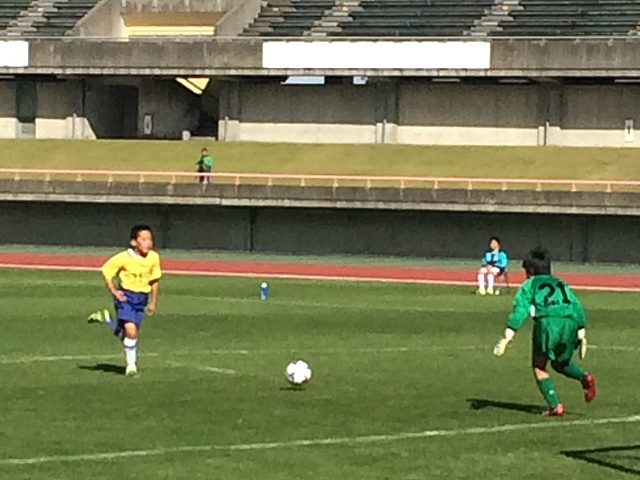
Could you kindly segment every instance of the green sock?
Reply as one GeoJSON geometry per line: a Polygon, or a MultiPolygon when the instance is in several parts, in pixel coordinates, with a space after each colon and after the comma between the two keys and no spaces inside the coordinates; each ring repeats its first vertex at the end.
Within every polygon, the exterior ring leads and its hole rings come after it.
{"type": "Polygon", "coordinates": [[[569,362],[560,372],[560,373],[569,378],[577,380],[582,380],[585,374],[584,370],[577,364],[573,362],[569,362]]]}
{"type": "Polygon", "coordinates": [[[550,408],[555,408],[559,403],[559,398],[556,392],[553,381],[550,377],[542,380],[538,380],[538,386],[542,394],[550,408]]]}

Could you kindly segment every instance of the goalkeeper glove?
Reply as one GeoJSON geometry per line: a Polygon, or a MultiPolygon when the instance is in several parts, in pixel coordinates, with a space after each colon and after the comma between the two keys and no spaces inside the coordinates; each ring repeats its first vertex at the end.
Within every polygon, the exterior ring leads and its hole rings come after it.
{"type": "Polygon", "coordinates": [[[509,328],[507,328],[504,335],[500,340],[495,346],[493,352],[494,355],[499,357],[504,355],[510,342],[512,341],[515,335],[515,331],[509,328]]]}
{"type": "Polygon", "coordinates": [[[578,341],[579,339],[578,348],[578,355],[580,359],[586,358],[585,357],[587,353],[588,345],[588,344],[586,336],[586,330],[583,328],[578,331],[578,341]]]}

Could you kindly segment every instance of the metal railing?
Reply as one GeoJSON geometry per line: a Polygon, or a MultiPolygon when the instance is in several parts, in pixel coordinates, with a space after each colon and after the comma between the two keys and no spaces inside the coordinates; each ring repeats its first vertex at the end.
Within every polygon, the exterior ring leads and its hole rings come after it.
{"type": "Polygon", "coordinates": [[[56,179],[72,179],[79,182],[88,180],[112,183],[118,180],[129,181],[133,179],[139,183],[161,181],[172,184],[188,181],[197,182],[199,177],[209,177],[217,183],[240,185],[297,185],[302,187],[317,185],[329,185],[335,188],[347,186],[406,188],[429,188],[434,189],[449,188],[473,190],[478,189],[490,189],[506,191],[511,189],[543,191],[547,190],[592,191],[611,192],[615,190],[640,190],[640,180],[598,180],[468,177],[407,176],[371,175],[294,174],[237,172],[214,172],[210,174],[180,171],[163,171],[109,170],[35,169],[22,169],[0,168],[0,177],[17,179],[32,178],[48,181],[56,179]]]}

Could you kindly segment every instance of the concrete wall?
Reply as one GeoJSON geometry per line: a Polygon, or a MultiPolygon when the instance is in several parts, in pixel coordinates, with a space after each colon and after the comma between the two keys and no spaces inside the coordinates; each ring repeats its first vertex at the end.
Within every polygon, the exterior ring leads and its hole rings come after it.
{"type": "Polygon", "coordinates": [[[538,134],[539,116],[538,107],[540,90],[539,86],[483,85],[436,85],[422,82],[417,84],[401,84],[399,88],[398,108],[399,112],[398,143],[446,145],[516,145],[533,146],[538,144],[538,134]]]}
{"type": "Polygon", "coordinates": [[[375,143],[375,90],[369,86],[336,85],[318,86],[287,85],[273,84],[259,85],[243,84],[240,87],[240,134],[238,139],[244,141],[294,142],[325,143],[375,143]]]}
{"type": "Polygon", "coordinates": [[[176,139],[181,138],[183,130],[192,131],[197,127],[199,109],[198,111],[199,98],[174,80],[164,79],[166,80],[144,80],[140,82],[140,89],[138,119],[138,128],[139,136],[144,136],[143,124],[145,114],[153,115],[153,129],[152,138],[171,138],[176,139]]]}
{"type": "Polygon", "coordinates": [[[62,81],[60,82],[42,82],[37,84],[38,108],[38,116],[35,122],[36,138],[43,139],[82,138],[79,125],[82,117],[82,90],[79,81],[62,81]],[[74,126],[74,118],[76,123],[74,126]]]}
{"type": "Polygon", "coordinates": [[[259,14],[263,0],[237,0],[231,8],[216,25],[216,35],[224,37],[236,36],[242,32],[259,14]]]}
{"type": "Polygon", "coordinates": [[[631,70],[640,68],[640,51],[637,38],[613,38],[609,37],[600,39],[591,38],[573,39],[552,38],[540,39],[502,39],[492,40],[491,63],[491,68],[498,70],[512,70],[518,74],[543,76],[554,70],[582,70],[582,75],[587,76],[589,71],[595,72],[610,71],[610,75],[615,75],[615,70],[631,70]]]}
{"type": "Polygon", "coordinates": [[[125,36],[125,25],[121,14],[122,0],[101,0],[95,5],[91,11],[78,22],[72,31],[74,35],[85,37],[95,36],[96,37],[121,37],[125,36]]]}
{"type": "Polygon", "coordinates": [[[239,0],[120,0],[123,5],[122,10],[127,13],[142,12],[225,12],[236,6],[240,3],[239,0]]]}
{"type": "MultiPolygon", "coordinates": [[[[383,143],[457,145],[481,145],[640,146],[640,133],[634,132],[640,125],[640,84],[576,85],[557,83],[524,85],[486,84],[438,84],[428,81],[395,80],[377,81],[365,86],[355,86],[348,83],[321,85],[282,85],[278,82],[248,79],[231,81],[219,80],[214,82],[219,103],[219,137],[225,141],[251,141],[319,143],[383,143]],[[633,121],[633,130],[625,136],[625,120],[633,121]]],[[[149,138],[180,138],[183,130],[195,131],[202,99],[176,82],[174,77],[154,78],[128,76],[54,80],[49,77],[37,81],[37,117],[35,125],[35,138],[99,138],[144,137],[143,121],[146,114],[153,115],[153,131],[149,138]],[[123,126],[123,119],[131,122],[123,126]]],[[[13,138],[16,133],[14,81],[0,81],[0,138],[13,138]]]]}
{"type": "Polygon", "coordinates": [[[625,120],[630,119],[634,122],[634,130],[640,126],[640,85],[612,85],[586,86],[565,86],[562,90],[562,113],[561,126],[562,130],[561,145],[572,146],[640,146],[640,132],[633,135],[633,139],[625,139],[625,120]]]}
{"type": "Polygon", "coordinates": [[[221,139],[231,141],[267,141],[325,143],[390,143],[446,145],[498,145],[521,146],[551,145],[572,146],[640,146],[640,135],[625,136],[625,120],[633,120],[635,131],[640,121],[640,85],[565,85],[558,83],[528,85],[435,83],[428,81],[388,80],[365,86],[339,85],[305,86],[283,85],[278,83],[262,84],[234,81],[221,97],[221,139]]]}
{"type": "MultiPolygon", "coordinates": [[[[197,126],[199,99],[173,79],[159,80],[141,80],[134,78],[95,78],[86,80],[45,81],[37,83],[38,108],[35,124],[36,139],[84,139],[144,137],[143,123],[145,114],[153,115],[153,133],[146,138],[181,138],[183,129],[191,131],[197,126]],[[122,99],[125,92],[128,98],[122,99]]],[[[0,86],[0,138],[15,138],[15,95],[10,82],[2,82],[0,86]]]]}
{"type": "Polygon", "coordinates": [[[303,86],[295,85],[235,83],[227,93],[228,99],[221,98],[221,121],[220,132],[225,132],[225,127],[230,128],[225,140],[327,143],[392,143],[458,145],[538,145],[540,141],[540,125],[544,125],[543,89],[539,86],[433,84],[429,82],[408,82],[388,81],[365,86],[339,85],[303,86]]]}
{"type": "Polygon", "coordinates": [[[16,117],[15,94],[14,83],[10,81],[0,81],[0,138],[15,138],[16,134],[16,117]]]}
{"type": "Polygon", "coordinates": [[[572,215],[514,214],[452,212],[426,212],[320,209],[220,207],[214,206],[181,206],[96,204],[41,202],[0,202],[0,244],[32,244],[98,246],[125,246],[127,232],[133,223],[149,223],[155,228],[158,248],[206,249],[294,253],[396,255],[453,258],[478,258],[491,235],[500,234],[505,247],[516,262],[532,247],[541,244],[548,247],[556,260],[579,262],[605,262],[640,263],[640,249],[636,241],[640,218],[572,215]]]}
{"type": "Polygon", "coordinates": [[[122,69],[123,75],[136,75],[135,70],[154,69],[149,74],[171,76],[192,75],[194,70],[204,70],[229,67],[240,68],[262,68],[262,39],[221,39],[199,40],[169,42],[161,40],[120,41],[116,40],[110,41],[37,41],[29,44],[29,66],[35,68],[57,69],[64,63],[65,71],[76,69],[96,69],[95,74],[110,75],[113,69],[122,69]],[[101,70],[106,68],[110,73],[101,70]]]}

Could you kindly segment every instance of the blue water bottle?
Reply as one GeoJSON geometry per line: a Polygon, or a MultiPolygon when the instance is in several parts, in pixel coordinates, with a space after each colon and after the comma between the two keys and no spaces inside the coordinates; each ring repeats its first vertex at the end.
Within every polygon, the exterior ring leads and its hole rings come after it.
{"type": "Polygon", "coordinates": [[[267,300],[269,293],[269,285],[265,282],[264,281],[261,285],[260,294],[260,299],[263,300],[267,300]]]}

